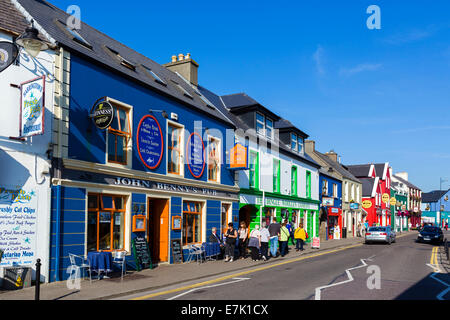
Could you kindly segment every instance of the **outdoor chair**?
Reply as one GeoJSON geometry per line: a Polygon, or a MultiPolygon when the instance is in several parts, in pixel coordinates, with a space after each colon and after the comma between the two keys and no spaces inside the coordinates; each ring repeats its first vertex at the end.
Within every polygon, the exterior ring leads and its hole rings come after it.
{"type": "Polygon", "coordinates": [[[115,251],[115,253],[112,263],[113,261],[113,264],[120,267],[121,271],[121,278],[122,280],[125,272],[125,276],[126,274],[126,257],[127,251],[115,251]]]}
{"type": "MultiPolygon", "coordinates": [[[[88,270],[90,282],[92,282],[92,271],[91,269],[89,260],[88,260],[84,257],[69,253],[69,257],[71,265],[84,271],[85,270],[88,270]],[[78,264],[77,264],[77,258],[82,263],[78,264]]],[[[84,272],[83,271],[83,274],[84,276],[84,272]]]]}

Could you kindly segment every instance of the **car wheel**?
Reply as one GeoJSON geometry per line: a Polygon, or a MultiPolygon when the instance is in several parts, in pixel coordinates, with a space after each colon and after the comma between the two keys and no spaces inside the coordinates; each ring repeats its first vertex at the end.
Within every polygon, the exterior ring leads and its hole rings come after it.
{"type": "Polygon", "coordinates": [[[387,243],[389,245],[391,245],[392,241],[390,238],[387,243]]]}
{"type": "Polygon", "coordinates": [[[369,241],[365,241],[365,245],[368,245],[369,243],[369,241]]]}

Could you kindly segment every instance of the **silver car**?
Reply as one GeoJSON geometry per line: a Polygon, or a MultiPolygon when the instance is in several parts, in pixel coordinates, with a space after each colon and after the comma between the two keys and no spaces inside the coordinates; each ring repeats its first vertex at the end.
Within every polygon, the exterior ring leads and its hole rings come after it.
{"type": "Polygon", "coordinates": [[[365,242],[366,244],[374,242],[383,242],[388,244],[395,243],[396,241],[396,233],[392,230],[390,226],[385,226],[387,227],[370,227],[365,236],[365,242]]]}

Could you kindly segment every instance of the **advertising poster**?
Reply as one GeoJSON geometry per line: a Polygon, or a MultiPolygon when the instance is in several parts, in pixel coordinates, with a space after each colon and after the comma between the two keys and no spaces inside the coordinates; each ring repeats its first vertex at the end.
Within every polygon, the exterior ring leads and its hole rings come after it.
{"type": "Polygon", "coordinates": [[[20,118],[20,137],[27,137],[44,134],[44,124],[45,106],[44,102],[45,98],[45,76],[21,84],[21,95],[20,118]]]}
{"type": "Polygon", "coordinates": [[[38,204],[36,191],[31,189],[23,189],[4,186],[0,186],[0,249],[4,251],[3,258],[0,264],[0,267],[22,267],[31,266],[35,262],[36,246],[37,218],[37,209],[38,204]]]}
{"type": "Polygon", "coordinates": [[[203,141],[201,137],[198,133],[194,133],[189,137],[186,149],[187,151],[188,163],[188,167],[192,175],[196,178],[200,178],[203,174],[205,167],[206,162],[205,161],[205,149],[203,141]]]}
{"type": "Polygon", "coordinates": [[[148,115],[143,117],[138,127],[137,132],[137,147],[140,159],[144,165],[148,168],[152,170],[157,168],[162,160],[163,152],[163,139],[161,127],[155,117],[148,115]]]}

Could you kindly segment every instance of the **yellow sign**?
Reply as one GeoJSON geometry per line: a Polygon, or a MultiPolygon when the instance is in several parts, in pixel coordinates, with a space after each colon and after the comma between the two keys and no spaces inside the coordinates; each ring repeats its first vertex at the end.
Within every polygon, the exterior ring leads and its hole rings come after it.
{"type": "Polygon", "coordinates": [[[248,148],[238,143],[230,150],[230,169],[244,169],[248,168],[248,148]]]}
{"type": "Polygon", "coordinates": [[[372,202],[369,200],[364,200],[362,204],[362,206],[364,209],[368,209],[372,207],[372,202]]]}
{"type": "Polygon", "coordinates": [[[383,193],[382,200],[383,202],[387,204],[388,202],[389,204],[390,199],[390,195],[386,193],[384,195],[383,193]]]}
{"type": "Polygon", "coordinates": [[[392,206],[396,206],[397,202],[396,198],[394,197],[393,196],[390,200],[390,205],[392,206]]]}

